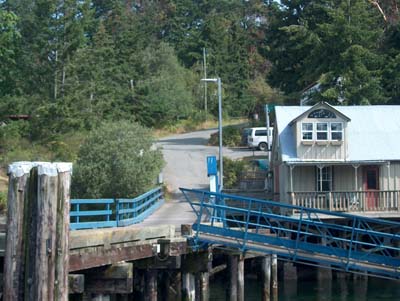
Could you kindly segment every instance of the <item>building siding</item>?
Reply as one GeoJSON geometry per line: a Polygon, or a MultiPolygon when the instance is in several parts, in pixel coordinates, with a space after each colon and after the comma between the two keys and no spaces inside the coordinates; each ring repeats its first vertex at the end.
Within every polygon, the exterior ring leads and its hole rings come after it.
{"type": "Polygon", "coordinates": [[[345,160],[347,157],[347,151],[346,134],[347,122],[343,119],[339,117],[335,119],[326,119],[304,118],[297,121],[296,126],[293,126],[296,132],[296,139],[297,157],[305,160],[309,159],[320,160],[345,160]],[[342,122],[343,126],[343,140],[340,142],[334,141],[311,141],[303,142],[301,132],[301,123],[304,122],[314,123],[321,122],[342,122]]]}

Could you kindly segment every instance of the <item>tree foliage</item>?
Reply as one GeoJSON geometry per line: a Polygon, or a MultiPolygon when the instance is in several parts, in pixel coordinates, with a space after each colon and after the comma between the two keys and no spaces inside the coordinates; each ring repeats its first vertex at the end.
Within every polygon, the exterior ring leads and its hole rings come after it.
{"type": "MultiPolygon", "coordinates": [[[[265,103],[298,103],[301,93],[309,86],[319,82],[320,88],[313,101],[325,100],[334,104],[339,98],[345,104],[400,104],[399,87],[399,55],[400,51],[399,0],[338,0],[312,0],[250,1],[208,0],[201,1],[181,0],[149,1],[105,0],[2,0],[0,5],[0,111],[2,116],[10,114],[27,114],[31,116],[30,126],[21,136],[30,140],[48,143],[70,133],[91,130],[104,121],[129,120],[151,127],[173,126],[177,119],[192,118],[204,110],[203,84],[199,80],[204,76],[202,63],[204,47],[207,55],[207,76],[222,78],[224,116],[247,116],[258,111],[260,115],[265,103]]],[[[215,84],[208,84],[208,113],[218,116],[218,106],[215,84]]]]}
{"type": "Polygon", "coordinates": [[[125,121],[119,122],[104,122],[97,128],[91,131],[89,135],[80,148],[76,165],[74,167],[74,171],[72,185],[72,189],[74,197],[91,198],[128,198],[136,196],[150,189],[155,182],[157,176],[163,165],[163,161],[161,152],[153,147],[153,142],[150,131],[136,123],[132,123],[125,121]]]}

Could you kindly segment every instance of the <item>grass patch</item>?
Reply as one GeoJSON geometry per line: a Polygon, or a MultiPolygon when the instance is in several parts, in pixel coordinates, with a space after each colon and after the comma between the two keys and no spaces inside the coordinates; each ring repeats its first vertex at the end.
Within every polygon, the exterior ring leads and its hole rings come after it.
{"type": "MultiPolygon", "coordinates": [[[[179,134],[194,131],[200,130],[204,130],[218,127],[218,120],[213,118],[206,121],[196,121],[192,119],[181,120],[177,121],[174,125],[171,125],[162,129],[154,129],[153,132],[155,138],[161,138],[173,134],[179,134]]],[[[234,118],[228,119],[223,120],[223,126],[246,124],[248,123],[248,120],[244,118],[234,118]]]]}

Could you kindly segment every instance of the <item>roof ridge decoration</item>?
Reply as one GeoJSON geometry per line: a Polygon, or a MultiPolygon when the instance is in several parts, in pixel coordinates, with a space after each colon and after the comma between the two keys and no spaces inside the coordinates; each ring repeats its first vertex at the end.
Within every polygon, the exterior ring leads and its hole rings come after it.
{"type": "Polygon", "coordinates": [[[332,111],[336,114],[340,116],[348,122],[352,120],[349,117],[342,113],[337,109],[328,103],[323,101],[320,102],[312,106],[307,110],[298,116],[289,123],[290,127],[292,125],[300,119],[307,115],[313,111],[320,108],[324,108],[328,109],[332,111]]]}

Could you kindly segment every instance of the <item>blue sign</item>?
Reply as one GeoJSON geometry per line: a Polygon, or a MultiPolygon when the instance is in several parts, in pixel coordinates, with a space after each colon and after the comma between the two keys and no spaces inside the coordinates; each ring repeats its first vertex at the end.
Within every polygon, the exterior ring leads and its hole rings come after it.
{"type": "Polygon", "coordinates": [[[207,173],[208,177],[213,175],[217,175],[217,161],[216,156],[208,156],[207,159],[207,173]]]}

